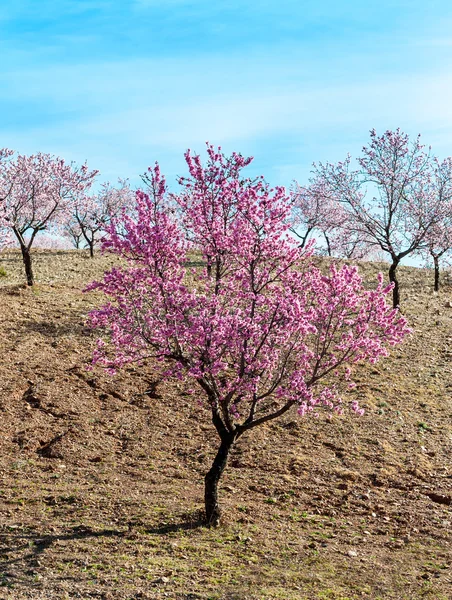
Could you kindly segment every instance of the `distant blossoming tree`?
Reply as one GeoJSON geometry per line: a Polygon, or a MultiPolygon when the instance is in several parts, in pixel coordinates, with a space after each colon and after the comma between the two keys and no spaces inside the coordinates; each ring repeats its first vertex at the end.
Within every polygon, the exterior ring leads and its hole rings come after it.
{"type": "Polygon", "coordinates": [[[300,247],[304,248],[308,242],[316,232],[328,231],[335,213],[337,212],[338,204],[330,197],[329,190],[324,191],[324,184],[322,179],[312,180],[310,186],[302,186],[296,181],[293,182],[290,197],[292,207],[291,216],[291,231],[300,239],[300,247]]]}
{"type": "Polygon", "coordinates": [[[359,169],[355,171],[351,170],[351,160],[348,156],[345,161],[335,164],[318,165],[317,172],[323,179],[325,188],[329,188],[329,194],[339,200],[350,215],[348,223],[350,232],[357,232],[369,245],[380,249],[390,255],[392,261],[389,270],[389,280],[394,283],[393,294],[393,307],[399,306],[400,302],[399,284],[396,276],[397,268],[403,258],[427,246],[427,237],[429,230],[444,218],[444,203],[435,192],[433,176],[432,158],[420,143],[419,135],[411,144],[408,136],[398,129],[394,131],[387,131],[381,136],[377,136],[375,130],[371,130],[371,140],[369,146],[363,148],[362,157],[358,159],[359,169]]]}
{"type": "MultiPolygon", "coordinates": [[[[374,291],[365,291],[355,267],[331,267],[327,275],[310,265],[309,258],[289,233],[288,217],[291,206],[283,188],[270,189],[263,179],[245,179],[240,172],[253,160],[234,153],[228,158],[208,144],[208,161],[204,167],[199,156],[185,153],[189,176],[180,178],[181,193],[169,200],[166,184],[157,165],[149,171],[150,194],[137,193],[134,217],[126,215],[109,227],[104,246],[129,261],[128,267],[115,268],[105,274],[103,281],[92,283],[88,289],[103,291],[112,301],[91,313],[90,323],[104,332],[94,356],[94,362],[113,370],[133,361],[141,361],[151,357],[161,361],[164,375],[181,375],[195,382],[220,439],[219,449],[205,478],[205,508],[207,523],[217,524],[220,518],[217,487],[233,445],[245,432],[279,417],[295,406],[301,416],[321,410],[341,412],[340,387],[352,385],[350,366],[359,361],[375,362],[387,354],[389,346],[399,343],[408,331],[406,321],[386,305],[386,294],[393,288],[380,282],[374,291]],[[186,255],[190,252],[202,257],[205,267],[191,267],[186,255]]],[[[362,413],[356,401],[350,408],[362,413]]],[[[200,408],[199,419],[205,418],[205,411],[200,408]]]]}
{"type": "Polygon", "coordinates": [[[329,256],[351,260],[362,260],[368,258],[371,254],[371,248],[367,240],[363,238],[362,234],[354,229],[350,222],[350,216],[344,212],[343,218],[341,222],[322,231],[326,246],[324,253],[329,256]]]}
{"type": "Polygon", "coordinates": [[[299,238],[301,248],[305,248],[308,243],[314,243],[315,235],[315,252],[324,255],[352,259],[361,259],[369,254],[369,245],[359,230],[352,223],[353,216],[345,210],[343,206],[331,192],[330,186],[326,185],[323,177],[313,177],[308,186],[302,186],[294,180],[290,195],[292,207],[291,216],[291,232],[299,238]],[[324,245],[320,242],[324,241],[324,245]]]}
{"type": "Polygon", "coordinates": [[[428,238],[428,247],[422,252],[426,258],[427,265],[431,266],[433,262],[434,276],[434,290],[439,292],[440,286],[440,261],[447,266],[451,264],[452,256],[452,213],[450,218],[432,228],[431,233],[428,238]]]}
{"type": "Polygon", "coordinates": [[[441,202],[444,207],[443,218],[432,226],[427,235],[425,248],[421,248],[421,252],[426,258],[428,263],[433,263],[434,273],[434,290],[439,292],[440,284],[440,261],[450,264],[452,257],[452,158],[448,157],[442,161],[435,160],[434,187],[434,191],[437,201],[441,202]]]}
{"type": "Polygon", "coordinates": [[[74,249],[78,250],[84,247],[83,240],[83,236],[82,232],[78,223],[72,213],[63,226],[62,235],[71,245],[74,249]]]}
{"type": "Polygon", "coordinates": [[[83,242],[89,250],[91,259],[94,255],[94,249],[99,244],[107,225],[120,214],[123,208],[131,206],[134,196],[127,181],[120,179],[118,187],[113,187],[109,182],[102,184],[99,194],[80,196],[73,204],[72,212],[64,227],[65,236],[70,239],[78,250],[83,242]]]}
{"type": "Polygon", "coordinates": [[[46,250],[61,251],[70,250],[71,246],[68,239],[64,236],[58,235],[51,235],[44,233],[36,238],[34,245],[35,249],[46,250]]]}
{"type": "Polygon", "coordinates": [[[51,232],[64,221],[75,198],[86,193],[98,171],[89,171],[86,165],[77,167],[49,154],[38,153],[30,156],[18,155],[8,163],[2,178],[0,194],[4,208],[7,227],[12,231],[21,249],[28,286],[34,285],[34,278],[30,251],[37,235],[43,231],[51,232]]]}
{"type": "Polygon", "coordinates": [[[6,201],[8,196],[11,184],[8,180],[7,176],[8,170],[8,166],[12,156],[14,155],[14,151],[6,148],[0,148],[0,251],[9,245],[12,240],[12,230],[8,227],[7,212],[7,205],[6,201]]]}

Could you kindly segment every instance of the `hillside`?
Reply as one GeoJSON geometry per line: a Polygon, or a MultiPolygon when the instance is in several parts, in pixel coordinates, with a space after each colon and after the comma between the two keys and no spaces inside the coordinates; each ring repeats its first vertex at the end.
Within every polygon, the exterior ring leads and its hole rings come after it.
{"type": "MultiPolygon", "coordinates": [[[[0,254],[0,265],[8,274],[0,279],[0,413],[3,421],[0,442],[0,599],[16,600],[95,599],[118,600],[170,598],[189,600],[295,600],[416,599],[447,600],[452,597],[452,322],[452,287],[445,285],[439,295],[433,295],[431,271],[404,267],[400,272],[403,312],[416,332],[385,361],[358,369],[354,394],[366,410],[364,417],[349,414],[331,419],[300,419],[295,412],[240,439],[221,483],[221,496],[225,517],[221,528],[209,529],[200,525],[204,476],[216,451],[217,437],[207,415],[181,381],[160,382],[151,363],[140,369],[131,366],[112,378],[98,369],[86,371],[96,336],[83,325],[88,311],[103,300],[96,293],[83,294],[82,288],[118,259],[107,255],[90,260],[84,253],[47,251],[35,254],[38,285],[33,290],[22,286],[21,260],[18,253],[0,254]]],[[[370,286],[382,265],[364,263],[361,270],[370,286]]]]}

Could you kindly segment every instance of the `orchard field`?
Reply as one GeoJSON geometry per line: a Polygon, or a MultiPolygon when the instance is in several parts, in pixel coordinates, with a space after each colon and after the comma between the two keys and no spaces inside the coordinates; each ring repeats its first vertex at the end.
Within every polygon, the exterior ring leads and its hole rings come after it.
{"type": "MultiPolygon", "coordinates": [[[[246,433],[236,444],[220,486],[224,517],[219,529],[203,526],[203,477],[215,454],[219,440],[208,415],[199,420],[197,412],[208,410],[195,402],[182,380],[159,381],[151,361],[140,370],[130,365],[111,377],[99,367],[87,371],[97,335],[84,325],[89,310],[104,301],[100,293],[81,290],[120,259],[106,253],[90,259],[86,251],[34,251],[35,287],[24,287],[21,254],[11,250],[0,255],[4,276],[0,278],[0,403],[2,426],[0,441],[0,598],[11,600],[97,599],[107,600],[152,599],[295,600],[416,599],[447,600],[452,597],[452,464],[452,286],[445,278],[439,294],[433,294],[431,270],[400,267],[401,307],[414,333],[378,364],[357,366],[356,388],[350,392],[365,410],[364,416],[298,417],[295,408],[280,419],[246,433]]],[[[387,265],[361,262],[360,269],[369,288],[375,285],[378,270],[387,271],[387,265]]]]}

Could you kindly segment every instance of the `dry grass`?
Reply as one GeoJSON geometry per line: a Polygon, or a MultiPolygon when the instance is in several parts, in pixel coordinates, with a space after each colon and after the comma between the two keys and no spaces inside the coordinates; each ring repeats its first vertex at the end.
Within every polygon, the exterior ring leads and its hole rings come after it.
{"type": "MultiPolygon", "coordinates": [[[[14,252],[0,258],[7,275],[0,279],[0,406],[3,427],[0,442],[0,598],[9,600],[87,598],[119,600],[169,598],[186,599],[261,600],[448,599],[452,597],[451,552],[452,471],[450,464],[452,432],[452,309],[445,306],[452,298],[450,287],[435,296],[430,292],[430,272],[408,268],[401,272],[403,309],[416,332],[391,358],[373,367],[360,367],[356,394],[366,409],[365,417],[348,416],[331,420],[300,420],[294,413],[241,439],[226,471],[221,492],[227,518],[218,530],[200,526],[204,475],[218,444],[208,418],[180,382],[160,382],[151,364],[140,370],[126,369],[114,378],[86,370],[95,339],[84,326],[85,315],[101,299],[94,294],[82,294],[82,287],[116,259],[106,256],[90,260],[82,254],[42,252],[36,255],[37,286],[33,290],[23,288],[20,258],[14,252]]],[[[376,266],[369,263],[362,268],[369,283],[375,278],[376,266]]]]}

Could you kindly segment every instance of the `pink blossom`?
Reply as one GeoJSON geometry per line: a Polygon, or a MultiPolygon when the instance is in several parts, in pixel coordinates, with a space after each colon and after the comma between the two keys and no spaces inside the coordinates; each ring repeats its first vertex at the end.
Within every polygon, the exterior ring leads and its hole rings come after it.
{"type": "Polygon", "coordinates": [[[5,151],[0,151],[0,196],[2,219],[0,230],[5,229],[14,237],[21,248],[28,284],[33,285],[34,281],[30,251],[35,241],[44,231],[49,234],[57,233],[59,228],[65,220],[73,202],[79,195],[83,195],[92,183],[97,171],[89,172],[85,164],[79,168],[72,164],[67,164],[60,158],[41,153],[29,156],[19,154],[13,157],[11,152],[5,152],[10,160],[4,161],[5,151]]]}
{"type": "Polygon", "coordinates": [[[310,263],[309,255],[289,235],[290,202],[283,188],[270,189],[262,179],[244,179],[240,172],[251,160],[236,153],[227,158],[208,145],[208,163],[202,166],[200,157],[185,153],[190,177],[180,179],[181,193],[170,195],[157,165],[149,171],[149,194],[137,192],[133,216],[125,214],[108,227],[104,247],[128,260],[128,268],[115,268],[106,273],[103,281],[94,283],[88,288],[102,290],[113,301],[90,313],[91,326],[104,329],[110,343],[98,345],[93,361],[113,369],[151,356],[164,363],[167,374],[183,372],[197,382],[207,402],[227,430],[239,433],[278,416],[296,404],[300,414],[308,414],[315,406],[334,411],[341,405],[341,398],[331,379],[352,383],[350,366],[359,361],[375,362],[388,353],[388,347],[400,343],[409,330],[404,318],[387,306],[386,296],[393,287],[384,287],[381,278],[374,290],[365,291],[356,267],[332,265],[327,276],[310,263]],[[191,260],[204,264],[201,268],[191,266],[191,260]]]}

